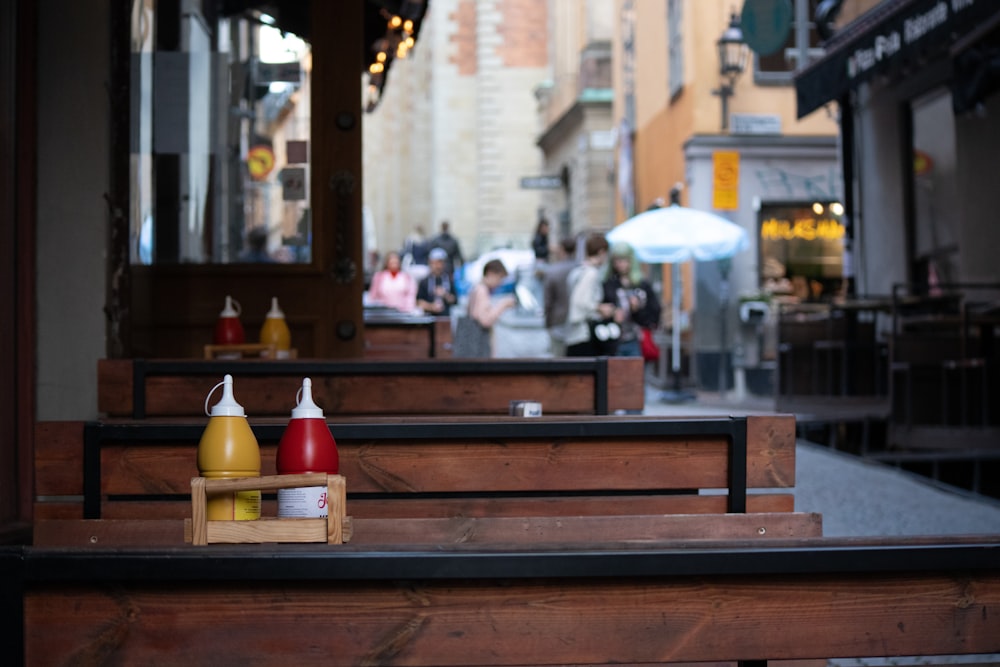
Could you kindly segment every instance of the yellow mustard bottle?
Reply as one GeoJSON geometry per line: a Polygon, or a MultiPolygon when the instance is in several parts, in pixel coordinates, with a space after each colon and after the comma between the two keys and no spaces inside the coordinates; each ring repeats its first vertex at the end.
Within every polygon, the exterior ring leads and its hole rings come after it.
{"type": "MultiPolygon", "coordinates": [[[[208,479],[260,477],[261,460],[258,442],[247,420],[244,409],[234,398],[232,375],[226,374],[222,382],[213,387],[205,402],[206,413],[211,416],[200,440],[197,452],[197,466],[201,476],[208,479]],[[207,412],[208,399],[221,384],[223,388],[222,399],[207,412]]],[[[261,492],[257,490],[210,495],[207,500],[206,520],[255,520],[260,518],[261,508],[261,492]]]]}
{"type": "Polygon", "coordinates": [[[266,317],[260,332],[260,344],[273,344],[276,352],[275,356],[279,359],[287,359],[290,355],[290,332],[283,312],[279,307],[277,297],[272,297],[271,308],[266,317]]]}

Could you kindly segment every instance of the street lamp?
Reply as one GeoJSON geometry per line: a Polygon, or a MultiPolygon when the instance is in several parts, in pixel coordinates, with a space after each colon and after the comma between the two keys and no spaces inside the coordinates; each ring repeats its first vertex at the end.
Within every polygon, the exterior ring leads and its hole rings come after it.
{"type": "Polygon", "coordinates": [[[722,111],[721,128],[724,132],[728,127],[728,98],[733,95],[735,82],[745,69],[748,57],[748,47],[744,40],[739,17],[736,13],[732,11],[729,25],[718,40],[717,45],[721,80],[719,88],[711,92],[720,97],[722,111]]]}

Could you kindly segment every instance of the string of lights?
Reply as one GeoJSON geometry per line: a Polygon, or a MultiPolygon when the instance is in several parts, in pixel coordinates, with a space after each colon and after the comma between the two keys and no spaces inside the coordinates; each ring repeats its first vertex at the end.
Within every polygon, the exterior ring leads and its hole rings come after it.
{"type": "Polygon", "coordinates": [[[370,112],[376,108],[380,100],[386,81],[388,70],[394,59],[406,59],[415,45],[419,23],[426,10],[426,0],[403,0],[396,11],[381,3],[380,15],[386,22],[385,34],[374,42],[371,47],[374,57],[368,68],[368,80],[366,110],[370,112]]]}

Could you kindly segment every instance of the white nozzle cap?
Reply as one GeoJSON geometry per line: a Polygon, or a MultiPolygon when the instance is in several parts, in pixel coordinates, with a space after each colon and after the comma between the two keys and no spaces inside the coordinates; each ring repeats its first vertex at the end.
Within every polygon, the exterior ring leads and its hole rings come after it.
{"type": "Polygon", "coordinates": [[[270,311],[266,315],[267,318],[278,318],[283,319],[284,315],[283,311],[279,308],[277,297],[272,297],[271,303],[271,307],[270,311]]]}
{"type": "Polygon", "coordinates": [[[300,391],[301,397],[297,405],[292,411],[292,418],[324,418],[323,410],[314,403],[311,388],[312,384],[310,378],[304,378],[300,391]]]}
{"type": "MultiPolygon", "coordinates": [[[[223,391],[220,401],[212,407],[210,416],[234,416],[245,417],[245,411],[243,407],[235,401],[233,393],[233,379],[230,374],[226,374],[222,383],[223,391]]],[[[215,387],[209,395],[214,392],[215,387]]]]}
{"type": "Polygon", "coordinates": [[[239,303],[227,294],[224,308],[219,317],[238,317],[241,309],[239,303]]]}

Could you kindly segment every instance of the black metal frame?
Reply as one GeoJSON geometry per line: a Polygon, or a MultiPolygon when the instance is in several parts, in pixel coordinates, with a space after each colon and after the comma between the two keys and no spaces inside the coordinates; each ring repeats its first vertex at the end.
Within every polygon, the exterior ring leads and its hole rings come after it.
{"type": "Polygon", "coordinates": [[[362,361],[278,360],[265,363],[256,361],[212,360],[132,360],[133,374],[133,419],[146,419],[146,378],[153,376],[216,376],[221,379],[227,373],[235,376],[386,375],[446,375],[450,376],[473,375],[508,375],[522,373],[555,374],[587,373],[594,375],[595,389],[594,414],[608,415],[608,358],[604,357],[522,360],[518,359],[466,360],[390,361],[362,361]]]}
{"type": "MultiPolygon", "coordinates": [[[[527,438],[642,436],[725,437],[729,444],[727,512],[745,513],[747,504],[747,417],[675,419],[632,417],[598,419],[551,418],[531,419],[509,419],[505,421],[455,421],[398,423],[340,423],[332,420],[328,423],[337,440],[437,440],[501,438],[512,436],[527,438]]],[[[104,444],[127,442],[175,442],[185,440],[197,443],[204,429],[203,424],[87,422],[84,426],[84,519],[101,518],[101,449],[104,444]]],[[[286,427],[284,423],[250,424],[259,442],[278,442],[286,427]]]]}
{"type": "Polygon", "coordinates": [[[787,575],[909,573],[929,571],[997,571],[1000,566],[1000,538],[984,537],[982,542],[855,544],[850,540],[818,538],[795,545],[708,546],[650,547],[637,544],[616,544],[605,548],[569,549],[554,547],[521,547],[505,549],[492,545],[443,545],[433,549],[389,551],[342,545],[333,550],[327,545],[211,545],[204,547],[84,549],[56,549],[22,546],[0,549],[0,562],[9,561],[20,566],[12,572],[29,582],[66,582],[96,580],[111,582],[150,581],[347,581],[483,579],[487,580],[733,576],[746,575],[787,575]]]}

